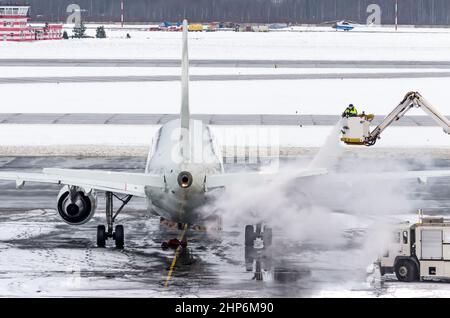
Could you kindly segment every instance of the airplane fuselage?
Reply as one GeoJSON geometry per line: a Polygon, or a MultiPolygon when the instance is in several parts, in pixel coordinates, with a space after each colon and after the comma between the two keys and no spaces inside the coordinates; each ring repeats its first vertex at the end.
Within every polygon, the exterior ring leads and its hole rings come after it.
{"type": "Polygon", "coordinates": [[[153,140],[153,144],[148,157],[146,168],[146,173],[164,175],[166,185],[165,189],[150,187],[145,187],[149,210],[171,221],[179,223],[202,224],[212,215],[213,211],[204,211],[203,207],[211,200],[211,194],[205,193],[205,176],[223,173],[222,155],[218,146],[214,141],[209,127],[198,120],[190,120],[190,129],[185,135],[180,133],[180,120],[176,119],[167,123],[160,128],[153,140]]]}

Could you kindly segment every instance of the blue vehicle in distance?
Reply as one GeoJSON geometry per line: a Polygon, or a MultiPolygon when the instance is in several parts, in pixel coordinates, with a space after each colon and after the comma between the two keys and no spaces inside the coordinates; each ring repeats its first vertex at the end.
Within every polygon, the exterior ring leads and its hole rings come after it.
{"type": "Polygon", "coordinates": [[[353,25],[346,21],[342,21],[335,23],[333,26],[334,29],[336,29],[336,31],[342,30],[345,31],[350,31],[354,29],[355,27],[353,25]]]}

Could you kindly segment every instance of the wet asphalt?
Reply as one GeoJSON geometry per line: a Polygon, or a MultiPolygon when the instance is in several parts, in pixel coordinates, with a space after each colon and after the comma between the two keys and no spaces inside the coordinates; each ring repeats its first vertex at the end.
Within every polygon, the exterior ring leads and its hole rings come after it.
{"type": "MultiPolygon", "coordinates": [[[[103,196],[99,194],[99,208],[93,219],[83,226],[69,226],[61,221],[54,209],[59,186],[29,184],[22,190],[16,190],[12,182],[0,182],[0,296],[71,296],[180,297],[190,296],[221,297],[301,297],[347,295],[375,297],[395,295],[398,290],[408,290],[408,286],[392,281],[381,290],[367,284],[365,268],[370,262],[363,244],[367,228],[351,226],[339,234],[343,239],[332,244],[320,241],[293,239],[285,234],[282,228],[274,228],[274,243],[269,249],[245,249],[243,224],[225,223],[223,231],[202,232],[188,231],[188,248],[181,251],[168,287],[164,287],[170,265],[175,254],[175,250],[161,250],[161,242],[179,236],[179,231],[162,225],[158,217],[147,214],[143,200],[134,198],[117,220],[125,226],[125,248],[117,251],[109,241],[105,250],[95,246],[96,225],[105,223],[103,196]]],[[[88,158],[76,157],[1,157],[0,169],[9,170],[38,171],[44,167],[54,167],[140,171],[144,170],[145,158],[137,157],[88,158]]],[[[412,204],[405,210],[397,210],[393,214],[413,216],[417,208],[423,208],[427,214],[450,215],[450,178],[429,180],[426,186],[407,181],[402,188],[412,204]]],[[[438,158],[390,158],[390,167],[397,164],[412,170],[427,169],[448,169],[450,160],[438,158]]],[[[346,197],[337,193],[328,203],[331,213],[347,216],[352,213],[346,207],[346,197]]],[[[335,165],[336,170],[347,172],[354,169],[353,158],[344,158],[335,165]]],[[[282,164],[303,164],[311,158],[283,158],[282,164]]],[[[230,170],[242,168],[257,169],[258,165],[243,164],[226,166],[230,170]]],[[[364,163],[369,166],[387,158],[378,157],[364,163]]],[[[436,290],[448,293],[446,285],[441,285],[436,290]]],[[[426,283],[414,288],[431,289],[426,283]]]]}

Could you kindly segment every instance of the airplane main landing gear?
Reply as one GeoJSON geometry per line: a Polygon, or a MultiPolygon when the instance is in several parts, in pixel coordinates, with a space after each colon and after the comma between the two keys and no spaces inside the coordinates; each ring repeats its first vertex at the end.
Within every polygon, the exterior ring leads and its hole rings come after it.
{"type": "Polygon", "coordinates": [[[123,225],[117,225],[113,232],[114,221],[125,206],[131,199],[133,195],[129,195],[124,198],[120,198],[116,195],[111,192],[105,192],[106,206],[106,212],[107,230],[105,225],[98,225],[97,230],[97,246],[102,248],[106,246],[106,239],[112,238],[115,242],[116,248],[122,249],[124,246],[124,229],[123,225]],[[122,204],[118,210],[114,213],[113,206],[113,202],[114,196],[122,202],[122,204]]]}
{"type": "Polygon", "coordinates": [[[254,247],[254,243],[257,238],[263,239],[262,240],[264,245],[264,249],[272,245],[272,229],[266,225],[263,226],[261,223],[258,223],[255,229],[253,225],[247,225],[245,228],[245,246],[248,247],[254,247]]]}

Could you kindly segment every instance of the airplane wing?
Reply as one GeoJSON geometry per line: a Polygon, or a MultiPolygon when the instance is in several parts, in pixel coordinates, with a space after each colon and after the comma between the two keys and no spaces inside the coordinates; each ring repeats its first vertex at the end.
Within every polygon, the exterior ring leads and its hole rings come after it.
{"type": "Polygon", "coordinates": [[[369,180],[377,181],[378,180],[389,180],[416,179],[422,183],[426,183],[429,178],[450,177],[450,170],[427,170],[423,171],[409,171],[391,172],[369,173],[356,172],[354,173],[332,173],[328,175],[336,180],[337,179],[340,181],[369,180]]]}
{"type": "MultiPolygon", "coordinates": [[[[294,181],[294,180],[309,177],[321,177],[328,176],[333,181],[339,181],[348,182],[366,180],[371,180],[375,181],[380,180],[387,180],[416,179],[422,183],[426,183],[429,178],[446,177],[450,177],[450,170],[409,171],[399,172],[362,173],[361,172],[351,173],[331,173],[326,169],[307,169],[296,172],[289,176],[289,180],[294,181]]],[[[275,180],[279,176],[276,174],[256,173],[235,173],[206,176],[205,188],[209,189],[225,187],[242,182],[253,182],[257,183],[264,182],[269,182],[275,180]]]]}
{"type": "Polygon", "coordinates": [[[93,189],[103,191],[108,191],[116,193],[126,194],[141,197],[145,197],[145,186],[165,188],[164,176],[160,175],[152,175],[141,173],[113,172],[107,171],[88,170],[66,169],[44,169],[42,173],[1,172],[0,173],[0,180],[6,180],[15,181],[18,188],[23,187],[26,182],[31,182],[57,184],[61,184],[81,187],[88,192],[93,189]]]}
{"type": "MultiPolygon", "coordinates": [[[[206,176],[205,181],[205,185],[206,189],[211,189],[216,188],[225,187],[242,182],[255,182],[253,183],[269,182],[274,180],[280,175],[274,173],[254,172],[250,172],[246,173],[245,172],[241,173],[233,173],[212,175],[206,176]]],[[[303,178],[315,176],[325,175],[328,173],[327,169],[308,169],[304,170],[297,171],[289,178],[303,178]]]]}

